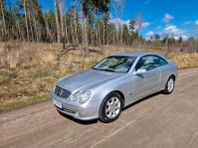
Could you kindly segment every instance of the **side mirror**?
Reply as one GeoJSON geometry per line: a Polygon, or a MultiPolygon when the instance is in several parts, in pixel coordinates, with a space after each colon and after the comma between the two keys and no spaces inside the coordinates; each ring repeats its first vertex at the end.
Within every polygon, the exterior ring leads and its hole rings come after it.
{"type": "Polygon", "coordinates": [[[147,72],[146,71],[145,69],[139,69],[133,73],[136,75],[141,75],[147,72]]]}

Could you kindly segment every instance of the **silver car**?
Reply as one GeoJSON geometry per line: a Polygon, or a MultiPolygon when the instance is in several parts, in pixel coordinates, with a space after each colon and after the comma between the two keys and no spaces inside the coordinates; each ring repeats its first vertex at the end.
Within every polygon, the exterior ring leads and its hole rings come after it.
{"type": "Polygon", "coordinates": [[[109,56],[105,58],[89,69],[72,75],[63,77],[58,80],[54,88],[51,93],[52,100],[58,111],[78,119],[83,120],[99,119],[104,122],[111,122],[117,119],[125,107],[147,96],[157,92],[163,91],[163,93],[168,94],[172,93],[177,75],[177,65],[173,62],[167,59],[159,54],[147,52],[126,52],[109,56]]]}

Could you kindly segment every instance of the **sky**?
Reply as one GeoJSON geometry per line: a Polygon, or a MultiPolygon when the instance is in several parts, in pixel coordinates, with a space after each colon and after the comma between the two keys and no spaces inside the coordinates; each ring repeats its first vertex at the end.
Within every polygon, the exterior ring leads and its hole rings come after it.
{"type": "MultiPolygon", "coordinates": [[[[138,16],[138,13],[142,15],[143,21],[143,26],[140,32],[145,38],[149,38],[152,35],[156,33],[161,35],[166,34],[173,35],[176,39],[180,37],[181,36],[185,39],[196,34],[194,33],[197,32],[198,34],[198,0],[125,0],[124,12],[120,19],[121,22],[126,24],[128,25],[131,17],[134,16],[134,17],[138,16]]],[[[53,5],[53,0],[38,0],[42,7],[42,9],[46,11],[54,8],[53,5]]],[[[115,22],[115,13],[114,6],[113,2],[118,1],[120,0],[111,0],[110,9],[111,22],[115,22]]],[[[66,10],[72,3],[72,0],[64,0],[66,1],[65,6],[66,10]]]]}

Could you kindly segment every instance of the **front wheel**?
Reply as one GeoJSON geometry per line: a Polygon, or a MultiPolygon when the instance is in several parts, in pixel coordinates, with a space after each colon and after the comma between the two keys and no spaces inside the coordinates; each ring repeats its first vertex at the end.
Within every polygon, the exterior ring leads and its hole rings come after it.
{"type": "Polygon", "coordinates": [[[123,100],[121,96],[120,97],[119,93],[115,92],[116,93],[112,93],[105,97],[105,98],[102,103],[100,108],[99,117],[102,122],[108,123],[114,121],[120,116],[123,106],[123,100]]]}
{"type": "Polygon", "coordinates": [[[173,76],[171,76],[168,80],[166,85],[165,88],[164,93],[167,94],[171,94],[173,92],[175,84],[175,80],[173,76]]]}

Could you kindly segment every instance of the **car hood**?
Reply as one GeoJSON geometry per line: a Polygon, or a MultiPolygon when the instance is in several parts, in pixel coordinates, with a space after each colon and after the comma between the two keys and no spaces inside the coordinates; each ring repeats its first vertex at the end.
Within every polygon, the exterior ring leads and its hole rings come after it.
{"type": "Polygon", "coordinates": [[[57,85],[65,89],[73,92],[74,91],[85,88],[87,89],[89,88],[100,84],[116,78],[124,74],[119,73],[109,72],[101,71],[89,69],[90,70],[83,71],[70,76],[61,78],[57,81],[57,85]]]}

